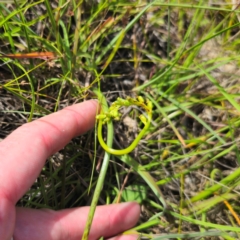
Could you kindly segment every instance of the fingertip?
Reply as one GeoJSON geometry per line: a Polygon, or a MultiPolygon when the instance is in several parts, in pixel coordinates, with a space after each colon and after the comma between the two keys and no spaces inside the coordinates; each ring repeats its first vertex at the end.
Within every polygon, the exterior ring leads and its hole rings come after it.
{"type": "Polygon", "coordinates": [[[119,207],[119,212],[126,214],[127,212],[128,216],[133,216],[130,218],[125,219],[132,222],[127,223],[126,221],[126,224],[131,224],[131,226],[135,225],[139,218],[140,214],[140,205],[136,202],[128,202],[124,203],[121,203],[119,207]]]}
{"type": "Polygon", "coordinates": [[[97,109],[97,113],[99,113],[101,108],[101,106],[98,100],[99,99],[93,99],[89,100],[86,100],[92,103],[94,106],[95,104],[95,106],[97,109]]]}
{"type": "Polygon", "coordinates": [[[110,240],[135,240],[139,239],[139,235],[137,232],[136,234],[126,235],[120,235],[107,239],[110,240]]]}
{"type": "MultiPolygon", "coordinates": [[[[104,236],[105,238],[109,238],[117,235],[122,233],[127,230],[135,226],[139,219],[140,213],[140,205],[136,202],[128,202],[124,203],[114,204],[98,207],[95,213],[92,225],[90,234],[89,239],[96,239],[100,237],[100,236],[104,236]]],[[[117,239],[121,237],[126,237],[129,235],[123,236],[119,235],[117,239]]],[[[131,238],[132,240],[132,235],[131,238]]]]}

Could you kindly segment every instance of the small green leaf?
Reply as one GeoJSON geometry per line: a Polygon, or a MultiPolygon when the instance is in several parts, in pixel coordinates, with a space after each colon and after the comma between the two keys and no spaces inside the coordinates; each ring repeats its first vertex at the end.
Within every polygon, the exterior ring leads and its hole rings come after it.
{"type": "Polygon", "coordinates": [[[141,203],[145,200],[146,200],[147,193],[147,189],[146,186],[142,185],[131,185],[129,186],[123,190],[121,196],[121,200],[125,202],[132,201],[138,201],[136,202],[141,203]]]}

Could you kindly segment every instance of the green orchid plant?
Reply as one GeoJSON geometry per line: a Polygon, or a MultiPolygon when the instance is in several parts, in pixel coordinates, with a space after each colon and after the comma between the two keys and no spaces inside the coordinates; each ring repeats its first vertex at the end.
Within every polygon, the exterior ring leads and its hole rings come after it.
{"type": "Polygon", "coordinates": [[[152,118],[152,109],[153,105],[152,102],[147,99],[146,101],[140,96],[139,95],[136,99],[130,98],[132,97],[128,97],[125,99],[119,98],[114,102],[112,104],[109,108],[107,112],[106,113],[102,107],[102,109],[100,114],[96,117],[98,120],[98,139],[100,144],[106,152],[110,153],[114,155],[122,155],[130,153],[134,149],[145,134],[147,131],[150,125],[152,118]],[[131,106],[136,106],[142,108],[147,114],[146,118],[142,113],[139,117],[141,121],[144,125],[144,127],[137,136],[135,140],[126,148],[120,150],[111,148],[107,145],[103,139],[102,133],[102,129],[103,125],[113,120],[120,120],[121,116],[121,114],[119,111],[121,107],[128,107],[131,106]]]}

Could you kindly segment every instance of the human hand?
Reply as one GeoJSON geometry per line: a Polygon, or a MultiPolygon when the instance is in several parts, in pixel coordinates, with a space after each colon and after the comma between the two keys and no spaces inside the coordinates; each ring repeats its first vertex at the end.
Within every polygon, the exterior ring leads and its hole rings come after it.
{"type": "MultiPolygon", "coordinates": [[[[90,129],[94,126],[97,107],[97,102],[92,100],[68,107],[60,111],[27,124],[21,126],[0,143],[0,240],[10,240],[12,236],[14,240],[77,240],[81,239],[87,218],[89,207],[85,207],[55,211],[47,209],[43,209],[37,210],[33,209],[14,207],[17,202],[31,186],[38,176],[48,157],[61,149],[75,136],[82,134],[90,129]]],[[[115,236],[118,234],[130,228],[135,225],[139,217],[140,209],[138,203],[123,203],[97,207],[89,237],[89,239],[97,239],[102,236],[109,238],[121,240],[136,239],[136,236],[115,236]]]]}

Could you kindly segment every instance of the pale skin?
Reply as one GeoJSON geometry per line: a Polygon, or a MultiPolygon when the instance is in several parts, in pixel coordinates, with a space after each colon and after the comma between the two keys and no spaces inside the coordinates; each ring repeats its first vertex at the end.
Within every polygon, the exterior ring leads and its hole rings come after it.
{"type": "MultiPolygon", "coordinates": [[[[94,127],[96,114],[98,106],[97,101],[92,100],[68,107],[58,112],[21,126],[0,143],[0,240],[10,240],[12,236],[17,240],[77,240],[81,239],[86,221],[89,207],[82,207],[57,211],[43,209],[37,210],[33,209],[14,207],[17,202],[31,186],[38,176],[47,158],[65,146],[72,138],[82,134],[94,127]]],[[[140,212],[140,208],[138,203],[131,203],[117,204],[97,207],[90,234],[88,239],[95,240],[102,236],[113,239],[120,240],[130,240],[137,239],[137,235],[119,235],[124,231],[134,226],[138,220],[140,212]]]]}

